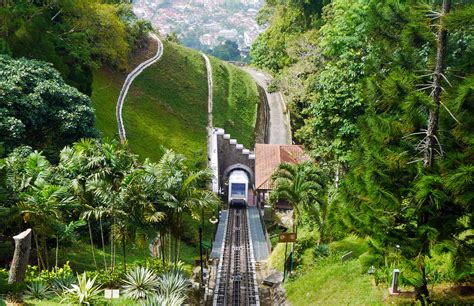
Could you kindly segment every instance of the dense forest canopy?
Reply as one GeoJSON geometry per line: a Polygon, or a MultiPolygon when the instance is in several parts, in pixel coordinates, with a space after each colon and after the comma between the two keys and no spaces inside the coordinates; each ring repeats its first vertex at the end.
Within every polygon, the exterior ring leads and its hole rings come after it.
{"type": "Polygon", "coordinates": [[[38,59],[53,63],[54,67],[59,70],[68,84],[74,86],[87,95],[91,95],[92,70],[102,64],[106,64],[121,69],[127,68],[129,56],[132,50],[140,45],[145,37],[146,31],[151,29],[150,24],[135,17],[128,1],[68,0],[46,1],[38,1],[21,0],[17,1],[4,1],[0,6],[0,52],[9,54],[15,57],[22,57],[38,59]]]}
{"type": "Polygon", "coordinates": [[[469,1],[429,1],[367,0],[299,1],[267,1],[259,16],[260,22],[268,24],[268,29],[256,40],[251,53],[254,64],[271,72],[277,77],[275,83],[287,96],[295,138],[310,149],[322,168],[326,168],[336,189],[330,199],[338,213],[332,224],[333,235],[337,236],[338,230],[348,230],[369,240],[372,251],[366,263],[381,268],[393,259],[395,244],[402,247],[398,266],[404,267],[403,282],[415,286],[418,298],[429,295],[427,284],[433,273],[431,259],[434,254],[446,253],[451,255],[454,273],[451,279],[466,280],[472,277],[472,205],[474,201],[474,108],[474,5],[469,1]]]}
{"type": "Polygon", "coordinates": [[[66,145],[85,137],[98,137],[98,131],[94,128],[95,117],[90,98],[64,82],[59,73],[51,65],[40,61],[21,59],[13,59],[8,56],[0,56],[0,144],[8,154],[20,145],[28,145],[43,151],[50,157],[57,159],[57,153],[66,145]]]}

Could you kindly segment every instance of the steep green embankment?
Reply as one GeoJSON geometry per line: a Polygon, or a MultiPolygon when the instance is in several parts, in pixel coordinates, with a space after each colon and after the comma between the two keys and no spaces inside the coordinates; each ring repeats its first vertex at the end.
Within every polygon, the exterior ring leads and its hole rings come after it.
{"type": "Polygon", "coordinates": [[[256,122],[256,112],[259,101],[259,97],[257,87],[254,81],[249,75],[233,65],[221,61],[210,56],[211,63],[213,68],[214,90],[214,105],[213,118],[215,126],[224,128],[226,132],[230,134],[246,147],[252,149],[254,145],[254,138],[255,140],[254,130],[256,122]]]}
{"type": "MultiPolygon", "coordinates": [[[[314,305],[318,304],[341,305],[382,305],[386,289],[373,285],[373,277],[364,272],[358,257],[367,250],[367,243],[361,239],[351,237],[328,244],[333,255],[323,259],[317,259],[314,255],[315,234],[304,229],[298,231],[299,239],[313,246],[304,250],[301,256],[301,262],[296,271],[295,276],[285,283],[287,297],[292,305],[314,305]],[[340,255],[353,250],[354,259],[342,263],[340,255]]],[[[270,265],[277,270],[283,271],[283,261],[285,250],[285,245],[281,243],[275,246],[270,259],[270,265]]]]}
{"type": "MultiPolygon", "coordinates": [[[[128,140],[133,151],[142,157],[156,160],[163,154],[163,148],[169,148],[184,155],[196,165],[201,165],[205,162],[206,154],[207,96],[207,78],[204,60],[199,52],[168,42],[164,42],[164,52],[162,58],[136,78],[131,87],[124,105],[123,116],[128,140]]],[[[254,129],[258,96],[256,85],[246,73],[231,65],[211,57],[213,67],[214,93],[214,116],[215,126],[224,128],[248,148],[253,146],[254,129]]],[[[117,137],[117,125],[115,117],[115,106],[125,76],[110,69],[104,68],[95,72],[92,98],[97,116],[97,126],[106,137],[117,137]]]]}

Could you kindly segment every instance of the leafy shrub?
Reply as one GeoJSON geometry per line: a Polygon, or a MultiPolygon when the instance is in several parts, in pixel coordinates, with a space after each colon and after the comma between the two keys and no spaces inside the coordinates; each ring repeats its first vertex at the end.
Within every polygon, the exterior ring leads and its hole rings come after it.
{"type": "Polygon", "coordinates": [[[119,287],[122,282],[122,280],[124,276],[124,272],[122,267],[116,267],[113,272],[112,269],[111,269],[95,271],[85,271],[86,275],[90,278],[96,278],[96,283],[100,285],[101,287],[106,288],[112,288],[119,287]]]}
{"type": "Polygon", "coordinates": [[[50,283],[53,290],[57,292],[60,292],[67,288],[71,287],[74,282],[75,282],[76,278],[71,274],[65,274],[63,275],[59,275],[52,278],[50,283]]]}
{"type": "Polygon", "coordinates": [[[5,269],[0,269],[0,295],[7,295],[20,296],[23,291],[24,291],[26,287],[25,283],[20,283],[8,284],[9,272],[5,269]]]}
{"type": "Polygon", "coordinates": [[[61,303],[65,303],[78,304],[80,305],[85,304],[89,305],[92,302],[98,299],[100,293],[99,286],[95,285],[96,278],[91,279],[87,277],[86,272],[81,275],[77,274],[77,284],[72,284],[70,288],[66,288],[64,293],[64,297],[61,301],[61,303]]]}
{"type": "Polygon", "coordinates": [[[60,279],[66,277],[72,276],[74,278],[73,272],[67,261],[62,267],[58,268],[54,268],[50,271],[46,270],[39,270],[39,266],[34,266],[28,265],[25,278],[26,282],[30,282],[38,280],[42,280],[50,284],[51,284],[54,279],[60,279]]]}
{"type": "Polygon", "coordinates": [[[378,265],[377,264],[378,260],[377,256],[369,252],[366,252],[359,256],[359,260],[361,264],[362,273],[364,273],[372,266],[378,265]]]}
{"type": "Polygon", "coordinates": [[[50,287],[45,281],[41,280],[36,280],[27,285],[27,289],[25,292],[25,298],[30,299],[45,299],[51,296],[52,292],[50,287]]]}
{"type": "Polygon", "coordinates": [[[147,265],[146,266],[151,269],[157,274],[160,274],[170,270],[172,268],[172,264],[167,261],[166,260],[164,264],[163,261],[161,259],[157,258],[152,258],[147,261],[147,265]]]}
{"type": "Polygon", "coordinates": [[[279,85],[277,81],[276,80],[272,80],[268,86],[267,89],[268,93],[274,93],[279,91],[279,85]]]}
{"type": "Polygon", "coordinates": [[[185,297],[178,295],[167,296],[159,295],[151,295],[153,296],[148,296],[146,300],[141,304],[144,306],[179,306],[184,304],[185,302],[185,297]]]}
{"type": "Polygon", "coordinates": [[[172,269],[171,271],[161,274],[159,277],[158,294],[163,297],[167,298],[171,300],[178,299],[179,296],[185,299],[187,293],[189,289],[191,284],[189,280],[185,275],[182,270],[178,269],[172,269]]]}
{"type": "Polygon", "coordinates": [[[158,285],[158,277],[151,269],[143,267],[138,267],[125,274],[124,285],[122,286],[124,290],[124,295],[131,298],[136,299],[143,299],[147,297],[156,293],[156,289],[158,285]]]}
{"type": "Polygon", "coordinates": [[[308,234],[303,234],[299,237],[294,249],[293,263],[294,267],[297,267],[301,262],[304,253],[307,249],[311,248],[316,245],[317,242],[315,237],[310,233],[308,234]]]}
{"type": "Polygon", "coordinates": [[[7,294],[8,278],[8,271],[7,273],[6,269],[0,269],[0,295],[2,295],[7,294]]]}
{"type": "Polygon", "coordinates": [[[317,246],[314,248],[313,254],[315,258],[319,258],[326,257],[330,255],[330,250],[328,245],[326,244],[322,244],[317,246]]]}

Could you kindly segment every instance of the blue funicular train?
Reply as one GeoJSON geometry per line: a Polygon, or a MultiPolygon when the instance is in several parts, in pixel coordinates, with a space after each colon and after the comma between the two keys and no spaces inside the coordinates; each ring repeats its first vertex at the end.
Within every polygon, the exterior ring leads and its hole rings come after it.
{"type": "Polygon", "coordinates": [[[246,172],[242,170],[235,170],[230,173],[229,179],[229,183],[228,202],[231,207],[246,207],[247,205],[248,194],[249,180],[248,176],[246,172]]]}

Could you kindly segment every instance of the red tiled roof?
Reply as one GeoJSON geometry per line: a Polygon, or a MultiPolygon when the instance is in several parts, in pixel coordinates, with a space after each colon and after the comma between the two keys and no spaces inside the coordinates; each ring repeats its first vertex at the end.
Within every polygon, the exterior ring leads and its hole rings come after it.
{"type": "Polygon", "coordinates": [[[304,151],[302,146],[296,145],[286,145],[264,144],[256,144],[255,152],[256,156],[255,171],[256,189],[267,190],[271,189],[271,176],[280,164],[284,162],[289,163],[300,163],[311,159],[304,151]]]}

